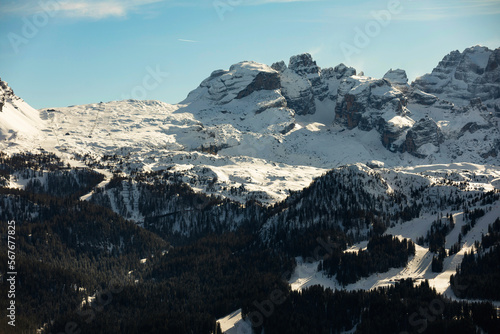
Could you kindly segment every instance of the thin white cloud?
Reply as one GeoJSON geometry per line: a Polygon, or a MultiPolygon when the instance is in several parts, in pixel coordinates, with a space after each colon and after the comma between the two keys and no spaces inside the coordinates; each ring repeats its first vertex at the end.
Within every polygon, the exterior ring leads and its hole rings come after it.
{"type": "MultiPolygon", "coordinates": [[[[496,15],[500,14],[500,0],[401,0],[400,5],[401,11],[391,15],[391,20],[400,21],[433,21],[451,18],[456,18],[476,16],[481,16],[496,15]]],[[[373,13],[387,9],[387,3],[376,0],[359,3],[358,2],[342,3],[335,2],[324,11],[321,20],[330,21],[334,18],[351,18],[357,20],[361,19],[368,20],[373,19],[373,13]]]]}
{"type": "MultiPolygon", "coordinates": [[[[124,17],[129,13],[138,11],[141,6],[162,2],[171,7],[213,7],[213,1],[150,0],[41,0],[5,0],[0,3],[0,16],[13,15],[30,15],[44,11],[43,7],[39,4],[44,3],[51,7],[57,7],[57,14],[64,17],[79,18],[103,19],[110,17],[124,17]]],[[[326,0],[241,0],[234,2],[228,2],[228,4],[235,7],[240,6],[247,6],[264,5],[274,3],[286,3],[303,2],[324,1],[326,0]]]]}
{"type": "Polygon", "coordinates": [[[276,3],[285,3],[302,2],[325,1],[323,0],[249,0],[245,1],[242,1],[242,4],[249,5],[258,5],[276,3]]]}
{"type": "Polygon", "coordinates": [[[495,15],[500,14],[500,1],[496,0],[476,0],[472,1],[468,0],[448,1],[437,1],[423,0],[421,1],[414,1],[406,3],[402,2],[403,6],[402,12],[398,15],[394,15],[393,19],[405,21],[432,21],[450,18],[455,18],[477,16],[495,15]]]}
{"type": "Polygon", "coordinates": [[[50,0],[41,2],[29,0],[21,0],[16,2],[12,1],[0,6],[0,11],[5,14],[29,15],[47,10],[46,8],[60,16],[75,18],[81,18],[102,19],[110,17],[125,17],[128,13],[136,11],[142,6],[165,1],[163,0],[50,0]]]}
{"type": "Polygon", "coordinates": [[[177,40],[181,42],[194,43],[199,43],[199,41],[186,39],[179,39],[177,40]]]}
{"type": "Polygon", "coordinates": [[[308,50],[307,53],[311,54],[313,57],[314,58],[318,57],[319,54],[323,52],[325,46],[321,45],[308,50]]]}

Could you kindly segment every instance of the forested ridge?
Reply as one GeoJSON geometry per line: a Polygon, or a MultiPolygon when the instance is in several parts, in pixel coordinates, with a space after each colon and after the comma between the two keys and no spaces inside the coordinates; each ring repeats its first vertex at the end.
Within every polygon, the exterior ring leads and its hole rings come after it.
{"type": "MultiPolygon", "coordinates": [[[[411,241],[383,235],[387,227],[417,216],[427,202],[423,192],[430,190],[430,186],[414,187],[412,198],[398,191],[386,193],[385,181],[375,174],[364,175],[357,168],[349,167],[330,172],[314,181],[304,192],[294,192],[288,199],[267,207],[254,200],[242,204],[227,199],[196,193],[191,187],[180,181],[181,177],[168,171],[138,173],[126,177],[116,173],[105,188],[95,188],[103,179],[102,175],[91,170],[70,168],[53,155],[43,153],[7,156],[0,153],[0,235],[6,236],[6,221],[16,220],[16,252],[18,276],[16,333],[33,332],[42,327],[44,333],[68,332],[68,327],[85,333],[218,333],[216,320],[240,308],[247,317],[254,311],[255,305],[279,290],[284,302],[254,330],[265,328],[267,333],[299,333],[309,326],[309,333],[338,332],[356,327],[358,333],[368,333],[372,329],[415,332],[419,327],[408,328],[403,321],[417,306],[440,297],[426,285],[412,288],[409,282],[402,282],[393,287],[370,292],[331,291],[316,287],[301,292],[291,292],[287,281],[295,266],[295,256],[322,260],[319,268],[345,285],[374,273],[405,265],[416,249],[411,241]],[[369,239],[367,250],[354,253],[344,252],[349,245],[362,238],[369,239]],[[5,187],[13,180],[22,180],[27,186],[22,190],[5,187]],[[126,219],[137,212],[144,218],[137,223],[126,219]],[[94,190],[90,201],[80,201],[80,196],[94,190]],[[314,253],[319,244],[322,252],[314,253]]],[[[434,322],[428,329],[481,328],[488,332],[499,325],[490,304],[475,306],[445,302],[452,306],[449,315],[434,322]]],[[[439,203],[473,207],[475,203],[496,201],[498,193],[472,193],[462,197],[455,190],[439,203]]],[[[498,243],[498,222],[483,239],[484,255],[498,243]]],[[[7,258],[3,251],[0,255],[0,273],[6,273],[7,258]]],[[[480,218],[481,212],[470,209],[468,224],[480,218]]],[[[430,235],[446,232],[437,224],[430,235]]],[[[1,284],[0,295],[7,295],[7,284],[1,284]]],[[[2,321],[0,332],[11,331],[2,321]]],[[[6,249],[6,238],[1,238],[0,247],[6,249]]],[[[0,307],[5,310],[7,301],[2,297],[0,307]]],[[[425,243],[443,244],[430,238],[425,243]]]]}
{"type": "Polygon", "coordinates": [[[461,298],[483,299],[500,301],[500,218],[497,218],[493,223],[489,225],[487,234],[482,236],[481,243],[477,243],[476,251],[466,253],[461,264],[457,269],[456,274],[450,278],[451,287],[457,296],[461,298]]]}
{"type": "Polygon", "coordinates": [[[486,332],[491,333],[496,333],[500,327],[500,320],[493,305],[489,303],[475,303],[453,302],[436,293],[434,289],[430,288],[426,281],[416,286],[410,278],[399,282],[392,286],[369,291],[334,291],[318,286],[313,286],[304,290],[291,292],[286,300],[281,305],[276,305],[272,313],[261,321],[258,317],[252,318],[252,313],[260,310],[254,305],[248,305],[244,310],[244,315],[251,321],[256,321],[257,333],[261,328],[268,334],[288,333],[292,334],[309,333],[341,333],[345,331],[351,331],[355,333],[437,333],[461,333],[465,334],[486,332]]]}
{"type": "Polygon", "coordinates": [[[337,281],[344,286],[357,281],[362,277],[368,277],[371,273],[385,272],[392,268],[402,267],[406,265],[410,256],[415,255],[415,246],[413,242],[406,239],[400,240],[396,237],[389,235],[384,236],[374,236],[369,240],[366,251],[362,250],[355,252],[349,252],[335,251],[330,253],[328,257],[321,262],[318,269],[325,271],[328,276],[335,276],[337,281]]]}

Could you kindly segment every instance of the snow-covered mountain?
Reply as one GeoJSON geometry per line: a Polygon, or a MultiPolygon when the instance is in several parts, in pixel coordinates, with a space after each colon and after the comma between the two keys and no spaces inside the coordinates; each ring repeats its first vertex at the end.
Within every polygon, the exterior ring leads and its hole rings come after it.
{"type": "MultiPolygon", "coordinates": [[[[297,267],[286,276],[291,290],[301,290],[316,284],[335,289],[368,290],[381,286],[392,286],[400,279],[426,280],[447,298],[457,299],[449,280],[468,252],[475,250],[500,214],[500,128],[500,81],[498,67],[500,49],[492,50],[478,46],[447,55],[434,70],[410,83],[403,69],[391,69],[380,79],[368,77],[343,64],[322,70],[308,53],[269,65],[246,61],[215,71],[177,105],[162,102],[130,100],[36,110],[15,95],[5,82],[0,81],[0,185],[6,188],[0,200],[4,220],[14,217],[30,228],[24,243],[38,265],[42,253],[52,259],[53,251],[72,254],[71,249],[109,256],[121,264],[116,272],[137,288],[147,281],[148,289],[171,275],[166,239],[177,246],[211,235],[233,238],[241,232],[250,243],[243,250],[227,249],[228,270],[216,265],[224,275],[233,269],[235,254],[255,251],[254,246],[280,254],[280,262],[296,259],[297,267]],[[419,243],[413,256],[384,272],[368,271],[348,284],[326,271],[317,246],[354,243],[349,249],[335,250],[344,254],[370,248],[368,238],[383,233],[419,243]],[[39,222],[56,213],[57,219],[47,230],[38,228],[39,222]],[[442,270],[434,268],[440,256],[442,270]],[[116,258],[126,250],[131,254],[116,258]],[[312,252],[315,257],[303,258],[312,252]]],[[[224,332],[240,332],[240,325],[251,325],[243,320],[241,310],[221,320],[224,332]]],[[[194,266],[188,264],[180,272],[185,277],[194,266]]],[[[179,263],[184,261],[181,252],[171,258],[179,263]]],[[[202,247],[220,252],[219,248],[208,243],[202,247]]],[[[201,279],[192,283],[195,289],[204,286],[201,279]]],[[[96,299],[95,294],[86,294],[87,300],[96,299]]],[[[150,296],[138,293],[150,302],[150,296]]],[[[240,302],[230,304],[236,310],[240,302]]]]}
{"type": "Polygon", "coordinates": [[[14,95],[4,82],[0,92],[5,100],[1,120],[2,149],[9,151],[14,146],[39,147],[68,156],[86,157],[87,161],[127,173],[134,171],[152,171],[170,169],[184,173],[194,189],[243,201],[252,197],[267,203],[286,198],[289,190],[300,190],[329,169],[347,164],[376,162],[389,167],[442,163],[465,162],[497,165],[500,146],[499,118],[500,88],[498,62],[500,51],[477,46],[461,52],[455,51],[445,57],[434,70],[409,85],[405,70],[391,68],[381,80],[357,74],[356,69],[340,64],[333,68],[321,69],[309,54],[293,56],[287,64],[281,60],[270,66],[247,61],[233,65],[227,70],[216,70],[179,104],[171,105],[162,102],[129,100],[36,111],[14,95]],[[236,197],[226,189],[243,187],[245,191],[236,197]],[[32,140],[37,136],[43,140],[32,140]]]}
{"type": "Polygon", "coordinates": [[[37,140],[42,136],[41,130],[44,126],[39,116],[39,112],[30,106],[23,100],[15,95],[11,87],[5,82],[0,79],[0,138],[3,147],[8,147],[14,150],[31,149],[38,146],[37,140]]]}
{"type": "Polygon", "coordinates": [[[423,91],[437,96],[444,100],[450,101],[460,106],[468,105],[471,100],[479,98],[490,108],[494,108],[497,113],[500,111],[498,100],[500,97],[500,47],[494,50],[481,46],[475,46],[466,49],[462,52],[454,51],[447,55],[430,74],[426,74],[416,79],[412,86],[423,91]]]}

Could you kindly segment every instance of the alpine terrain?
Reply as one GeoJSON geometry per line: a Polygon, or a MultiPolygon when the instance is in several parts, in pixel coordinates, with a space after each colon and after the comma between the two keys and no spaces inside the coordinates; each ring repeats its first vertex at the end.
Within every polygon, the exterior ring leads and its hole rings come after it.
{"type": "MultiPolygon", "coordinates": [[[[15,225],[17,285],[15,333],[499,333],[500,327],[500,50],[476,45],[462,51],[452,51],[430,72],[410,82],[404,69],[389,69],[383,78],[371,78],[344,64],[321,69],[307,52],[269,65],[246,60],[210,74],[186,99],[174,105],[158,101],[126,100],[35,110],[0,79],[0,211],[2,236],[7,236],[12,221],[15,225]]],[[[9,255],[2,251],[0,259],[1,296],[9,294],[9,255]]],[[[2,297],[0,305],[8,317],[9,301],[2,297]]],[[[8,237],[1,237],[0,248],[8,249],[8,237]]],[[[2,320],[0,333],[13,330],[2,320]]]]}

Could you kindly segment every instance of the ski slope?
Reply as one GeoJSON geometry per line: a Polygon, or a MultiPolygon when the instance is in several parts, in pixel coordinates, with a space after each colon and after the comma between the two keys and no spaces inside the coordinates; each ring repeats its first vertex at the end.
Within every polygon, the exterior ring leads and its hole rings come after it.
{"type": "MultiPolygon", "coordinates": [[[[289,282],[293,290],[300,290],[315,285],[320,285],[330,289],[365,290],[370,290],[378,287],[392,285],[400,279],[412,278],[416,280],[428,280],[430,285],[436,289],[438,293],[442,293],[451,298],[456,298],[450,288],[450,276],[456,272],[456,268],[462,261],[464,254],[473,250],[474,242],[481,239],[481,234],[487,234],[489,224],[493,223],[500,215],[500,203],[496,202],[491,208],[462,239],[461,250],[457,253],[444,259],[443,269],[442,273],[432,273],[431,264],[433,255],[428,248],[416,245],[416,253],[403,268],[393,268],[384,273],[377,273],[361,279],[357,282],[343,287],[333,278],[328,278],[324,273],[317,270],[319,261],[308,263],[299,258],[297,260],[298,265],[289,282]]],[[[425,236],[435,218],[430,215],[424,216],[388,229],[385,233],[414,240],[418,237],[425,236]]],[[[453,230],[446,237],[446,247],[448,248],[458,241],[458,233],[464,223],[462,217],[464,213],[455,213],[454,216],[456,224],[453,230]]],[[[347,251],[356,251],[366,247],[366,241],[352,247],[347,251]]]]}

